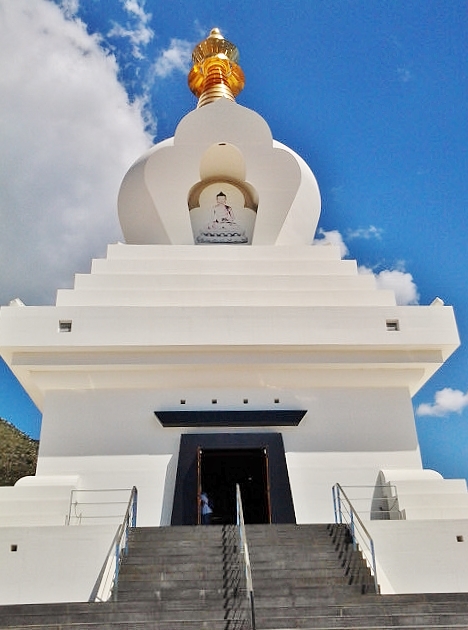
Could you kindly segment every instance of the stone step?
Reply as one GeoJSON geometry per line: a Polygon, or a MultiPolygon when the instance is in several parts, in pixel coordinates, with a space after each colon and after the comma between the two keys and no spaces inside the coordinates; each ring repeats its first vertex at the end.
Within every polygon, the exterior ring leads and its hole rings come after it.
{"type": "Polygon", "coordinates": [[[250,540],[288,542],[293,545],[298,541],[320,541],[327,540],[332,537],[332,535],[329,530],[323,529],[318,530],[308,529],[301,530],[294,526],[291,529],[278,532],[267,529],[262,530],[258,529],[255,530],[249,529],[255,526],[246,526],[246,533],[249,539],[250,540]]]}
{"type": "MultiPolygon", "coordinates": [[[[142,605],[141,603],[123,604],[119,602],[71,605],[67,604],[50,604],[26,606],[5,606],[0,609],[0,628],[15,627],[15,625],[54,624],[58,625],[91,623],[95,624],[137,622],[154,622],[155,614],[160,613],[160,607],[148,602],[142,605]]],[[[223,619],[225,612],[221,609],[212,608],[207,610],[206,606],[197,610],[197,618],[219,620],[223,619]]],[[[174,610],[167,610],[167,615],[174,620],[180,619],[186,620],[186,611],[175,608],[174,610]]]]}
{"type": "Polygon", "coordinates": [[[426,630],[432,629],[445,630],[453,629],[464,630],[468,627],[466,617],[454,617],[450,615],[446,617],[426,617],[384,616],[368,618],[336,618],[308,617],[257,619],[257,627],[263,630],[289,630],[293,628],[302,628],[306,630],[327,630],[331,628],[340,628],[352,630],[360,629],[367,630],[389,629],[426,630]]]}
{"type": "MultiPolygon", "coordinates": [[[[407,596],[391,595],[378,596],[374,595],[367,595],[358,599],[348,596],[348,600],[340,603],[312,606],[306,597],[298,596],[291,598],[279,598],[260,601],[256,599],[256,608],[259,612],[263,609],[270,607],[274,600],[279,608],[290,609],[291,605],[297,606],[301,610],[305,607],[309,608],[312,613],[318,616],[358,617],[361,613],[368,615],[378,615],[384,613],[390,615],[398,613],[425,614],[460,613],[466,615],[468,608],[468,593],[458,594],[435,594],[429,595],[421,594],[407,596]]],[[[44,615],[44,611],[52,612],[59,618],[88,614],[102,615],[106,614],[133,615],[136,619],[140,615],[153,614],[162,608],[176,610],[183,604],[179,602],[125,602],[95,603],[37,604],[8,605],[0,607],[0,621],[15,619],[19,616],[32,619],[44,615]]],[[[203,599],[198,603],[203,606],[203,599]]]]}
{"type": "MultiPolygon", "coordinates": [[[[280,535],[291,532],[321,532],[330,531],[332,527],[336,526],[335,524],[322,523],[306,524],[282,523],[275,524],[247,524],[246,529],[247,533],[267,532],[273,535],[280,535]]],[[[337,526],[341,527],[341,525],[337,526]]]]}
{"type": "Polygon", "coordinates": [[[162,580],[167,579],[192,580],[222,580],[224,574],[222,566],[210,567],[201,567],[192,563],[182,566],[172,566],[168,565],[158,566],[151,565],[147,566],[142,564],[126,565],[120,574],[120,580],[136,580],[147,579],[151,580],[158,579],[162,580]]]}
{"type": "Polygon", "coordinates": [[[255,592],[262,592],[269,587],[273,589],[281,588],[286,583],[292,584],[295,589],[312,587],[317,586],[323,586],[329,588],[333,586],[348,586],[349,582],[346,576],[332,576],[325,578],[317,577],[312,574],[292,576],[288,574],[276,576],[271,576],[271,578],[257,579],[253,573],[254,589],[255,592]]]}
{"type": "Polygon", "coordinates": [[[268,600],[272,598],[289,597],[293,598],[298,597],[307,598],[312,604],[320,604],[323,602],[330,604],[336,603],[345,597],[352,598],[362,598],[362,593],[361,586],[354,584],[311,584],[304,584],[296,585],[282,581],[277,581],[270,584],[265,584],[254,587],[255,601],[259,601],[264,598],[268,600]]]}
{"type": "Polygon", "coordinates": [[[207,591],[215,593],[223,592],[223,584],[222,580],[216,579],[212,580],[206,579],[202,581],[192,580],[188,580],[166,579],[166,580],[145,581],[135,580],[119,580],[119,600],[123,593],[128,593],[141,595],[145,592],[150,593],[159,593],[161,596],[168,597],[172,595],[175,597],[182,597],[185,592],[190,594],[193,597],[206,597],[207,591]],[[177,592],[171,593],[172,589],[177,592]]]}
{"type": "Polygon", "coordinates": [[[246,531],[249,535],[254,534],[266,534],[274,536],[281,536],[293,532],[296,534],[301,534],[305,533],[316,534],[332,531],[332,529],[329,524],[322,523],[318,524],[299,524],[288,523],[284,524],[246,524],[246,531]]]}
{"type": "Polygon", "coordinates": [[[221,539],[226,532],[226,528],[221,525],[211,525],[210,527],[194,525],[193,527],[137,527],[130,530],[130,538],[134,540],[163,540],[165,539],[173,541],[180,540],[180,541],[203,540],[208,543],[214,539],[221,539]],[[206,535],[209,531],[209,536],[206,535]]]}
{"type": "MultiPolygon", "coordinates": [[[[352,588],[348,588],[344,589],[339,586],[336,588],[322,585],[318,586],[291,588],[291,585],[277,585],[269,595],[267,588],[259,589],[259,592],[254,591],[255,597],[255,606],[262,608],[266,608],[269,606],[275,606],[287,608],[305,606],[310,607],[317,606],[319,610],[324,606],[331,611],[341,611],[342,607],[352,606],[355,604],[359,605],[364,596],[356,597],[356,590],[352,588]],[[279,591],[285,591],[283,594],[279,591]]],[[[365,599],[371,596],[366,594],[365,599]]]]}
{"type": "Polygon", "coordinates": [[[130,542],[127,550],[137,557],[140,555],[148,555],[161,557],[173,555],[173,557],[180,556],[194,555],[194,551],[207,553],[221,551],[223,547],[230,543],[224,545],[220,542],[215,544],[203,544],[199,542],[193,542],[183,545],[166,542],[154,544],[139,541],[136,543],[130,542]]]}
{"type": "MultiPolygon", "coordinates": [[[[271,563],[273,567],[269,568],[267,563],[259,565],[251,561],[252,568],[252,572],[256,577],[257,580],[262,579],[263,576],[273,576],[275,575],[292,579],[295,576],[300,577],[313,576],[325,580],[329,577],[335,576],[338,577],[348,577],[348,575],[355,574],[351,571],[347,571],[345,565],[334,566],[329,564],[309,565],[309,566],[301,564],[297,569],[288,564],[284,565],[281,561],[271,563]]],[[[366,570],[364,566],[362,570],[366,570]]]]}
{"type": "Polygon", "coordinates": [[[192,614],[199,609],[199,603],[202,602],[211,609],[216,610],[222,609],[222,604],[223,592],[215,592],[207,593],[203,596],[197,596],[198,594],[192,590],[186,590],[182,589],[179,597],[172,593],[164,594],[157,590],[151,591],[141,591],[118,593],[119,602],[125,603],[129,603],[133,602],[142,604],[147,603],[158,603],[181,602],[180,610],[191,611],[192,614]]]}
{"type": "MultiPolygon", "coordinates": [[[[52,613],[27,620],[17,618],[13,620],[0,619],[0,628],[23,629],[63,630],[69,628],[74,630],[111,629],[127,630],[127,628],[169,630],[202,630],[207,627],[213,630],[232,628],[241,628],[242,624],[228,625],[223,616],[206,615],[200,611],[195,618],[189,619],[182,618],[173,612],[164,615],[155,623],[153,612],[127,615],[121,612],[103,616],[90,613],[87,618],[78,616],[65,618],[52,613]]],[[[257,627],[265,630],[299,628],[309,629],[342,628],[354,629],[403,628],[420,629],[439,628],[439,630],[453,628],[467,628],[467,615],[445,614],[413,615],[405,613],[395,614],[391,616],[381,615],[371,616],[341,617],[298,615],[286,617],[263,617],[256,612],[257,627]]]]}
{"type": "Polygon", "coordinates": [[[167,580],[160,582],[149,582],[139,581],[119,582],[118,589],[118,594],[119,602],[124,596],[127,601],[133,597],[137,600],[142,601],[147,596],[149,601],[163,598],[168,601],[170,598],[179,599],[204,599],[218,597],[226,590],[235,586],[228,584],[224,585],[220,580],[199,582],[195,581],[191,582],[182,580],[167,580]]]}
{"type": "Polygon", "coordinates": [[[151,553],[151,552],[145,554],[141,549],[138,553],[133,553],[133,550],[129,549],[128,555],[125,560],[125,564],[153,564],[160,563],[161,565],[168,564],[175,566],[181,566],[188,563],[200,566],[205,566],[210,563],[210,557],[222,557],[223,551],[220,547],[215,554],[207,555],[201,547],[200,549],[192,549],[192,553],[182,554],[177,554],[171,555],[170,551],[166,550],[160,554],[151,553]]]}
{"type": "Polygon", "coordinates": [[[148,612],[143,611],[130,613],[118,610],[112,613],[104,612],[99,613],[91,612],[71,615],[61,615],[52,611],[28,618],[0,618],[0,628],[13,628],[17,625],[37,626],[41,627],[48,624],[55,624],[55,627],[61,627],[73,624],[73,628],[84,624],[98,626],[106,624],[137,623],[154,623],[156,613],[158,621],[171,621],[175,623],[191,621],[222,621],[225,617],[225,612],[222,608],[218,609],[204,607],[197,610],[195,618],[193,611],[183,610],[160,610],[148,612]]]}
{"type": "Polygon", "coordinates": [[[259,597],[255,599],[256,616],[261,629],[280,628],[384,628],[390,627],[407,628],[468,628],[468,594],[445,594],[429,595],[389,596],[367,595],[340,605],[328,604],[322,600],[312,605],[308,596],[295,594],[290,597],[259,597]]]}
{"type": "Polygon", "coordinates": [[[327,534],[319,537],[301,536],[295,537],[294,533],[291,533],[290,536],[282,538],[253,536],[246,532],[248,543],[259,548],[270,547],[274,547],[278,546],[287,549],[291,549],[305,547],[319,550],[324,545],[329,546],[334,544],[334,537],[327,534]]]}
{"type": "Polygon", "coordinates": [[[289,544],[284,542],[272,541],[260,542],[253,538],[247,537],[248,545],[250,549],[258,551],[258,553],[265,553],[269,551],[275,551],[289,554],[292,553],[299,553],[304,550],[311,554],[312,553],[323,553],[327,548],[331,549],[335,548],[329,537],[323,541],[318,542],[312,542],[308,540],[296,542],[289,544]]]}
{"type": "MultiPolygon", "coordinates": [[[[166,528],[148,528],[143,532],[139,532],[138,529],[130,532],[129,540],[139,542],[143,541],[148,543],[153,542],[165,541],[174,544],[189,545],[194,542],[208,544],[209,546],[213,542],[217,543],[223,539],[223,533],[221,527],[211,526],[208,531],[211,535],[207,536],[207,528],[201,527],[194,530],[190,530],[185,534],[182,532],[177,532],[173,535],[169,532],[158,532],[157,530],[166,528]]],[[[174,529],[186,529],[184,528],[171,528],[174,529]]]]}
{"type": "Polygon", "coordinates": [[[15,625],[3,625],[0,619],[0,629],[5,630],[125,630],[226,630],[226,628],[249,628],[247,623],[240,625],[236,622],[229,622],[223,617],[200,619],[165,619],[156,621],[153,619],[142,619],[140,620],[132,619],[125,621],[118,618],[110,620],[97,620],[90,619],[86,621],[65,620],[57,623],[52,619],[44,618],[38,619],[38,623],[15,623],[15,625]]]}
{"type": "Polygon", "coordinates": [[[189,543],[194,540],[203,541],[208,544],[213,540],[221,540],[224,532],[222,526],[212,525],[209,528],[195,525],[190,527],[138,527],[131,530],[129,537],[131,541],[135,540],[140,541],[152,541],[169,540],[173,543],[177,541],[185,542],[189,543]],[[209,530],[209,536],[206,535],[209,530]]]}
{"type": "MultiPolygon", "coordinates": [[[[308,558],[306,554],[301,557],[295,557],[290,558],[285,556],[273,556],[265,558],[263,557],[258,558],[255,554],[250,554],[251,565],[260,569],[264,569],[269,567],[273,570],[276,568],[293,569],[297,567],[298,569],[307,568],[313,571],[321,569],[325,570],[334,568],[338,570],[342,569],[348,559],[348,555],[344,555],[340,558],[337,553],[332,556],[321,556],[314,558],[308,558]]],[[[349,558],[354,557],[350,553],[349,558]]]]}
{"type": "Polygon", "coordinates": [[[134,549],[137,551],[142,545],[146,546],[148,550],[155,551],[163,550],[170,546],[171,547],[183,553],[194,549],[217,549],[223,546],[223,540],[214,539],[206,542],[197,539],[191,540],[170,540],[170,538],[158,540],[135,539],[131,538],[128,544],[129,549],[134,549]]]}
{"type": "Polygon", "coordinates": [[[438,604],[416,601],[408,604],[392,603],[388,598],[392,596],[382,596],[384,601],[373,603],[366,603],[367,596],[361,597],[359,603],[355,602],[340,605],[319,601],[314,602],[310,601],[304,596],[294,596],[290,597],[255,598],[255,608],[259,617],[268,617],[272,613],[280,612],[287,617],[292,609],[298,616],[325,617],[345,617],[354,618],[362,616],[369,618],[381,615],[392,616],[398,614],[413,615],[443,615],[452,614],[462,616],[468,621],[467,613],[468,609],[466,602],[442,602],[438,604]]]}
{"type": "MultiPolygon", "coordinates": [[[[214,603],[223,600],[226,595],[231,600],[234,596],[235,592],[232,588],[215,590],[211,589],[179,588],[179,594],[175,593],[174,589],[150,587],[132,590],[126,589],[117,591],[119,602],[149,602],[153,603],[184,602],[184,606],[190,608],[193,603],[208,602],[214,603]]],[[[337,594],[337,584],[329,587],[316,587],[312,586],[306,587],[301,587],[297,589],[292,589],[287,586],[273,588],[269,591],[265,589],[255,593],[255,600],[261,608],[261,600],[263,599],[273,607],[277,598],[290,597],[292,601],[299,596],[303,600],[309,599],[309,606],[328,605],[336,604],[337,594]]],[[[360,588],[350,585],[351,592],[356,597],[362,597],[360,588]]],[[[264,607],[269,605],[265,603],[264,607]]]]}
{"type": "Polygon", "coordinates": [[[250,626],[247,622],[243,622],[241,626],[238,622],[231,622],[230,626],[227,625],[228,621],[224,619],[222,620],[210,620],[200,621],[196,620],[186,621],[181,620],[176,622],[171,620],[167,621],[137,621],[123,622],[117,621],[93,623],[93,622],[75,624],[74,622],[57,624],[40,622],[39,624],[29,625],[0,626],[0,630],[43,630],[226,630],[227,627],[239,630],[248,630],[250,626]]]}

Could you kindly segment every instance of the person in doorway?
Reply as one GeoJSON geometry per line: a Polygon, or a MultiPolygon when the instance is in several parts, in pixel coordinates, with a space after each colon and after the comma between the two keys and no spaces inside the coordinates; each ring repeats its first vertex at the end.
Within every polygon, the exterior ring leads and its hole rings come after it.
{"type": "Polygon", "coordinates": [[[208,496],[206,492],[202,491],[200,497],[201,522],[203,525],[207,525],[211,524],[211,521],[213,512],[208,496]]]}

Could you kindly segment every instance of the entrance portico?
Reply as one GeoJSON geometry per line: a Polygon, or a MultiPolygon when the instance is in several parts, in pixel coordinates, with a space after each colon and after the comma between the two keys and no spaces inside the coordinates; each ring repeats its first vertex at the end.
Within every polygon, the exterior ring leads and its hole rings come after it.
{"type": "Polygon", "coordinates": [[[295,515],[284,450],[284,446],[281,434],[275,433],[204,433],[202,434],[185,434],[181,436],[177,473],[171,522],[172,525],[193,525],[199,523],[198,498],[202,490],[207,493],[213,504],[215,522],[222,524],[234,522],[235,512],[235,484],[239,483],[245,505],[245,516],[248,523],[296,523],[295,515]]]}

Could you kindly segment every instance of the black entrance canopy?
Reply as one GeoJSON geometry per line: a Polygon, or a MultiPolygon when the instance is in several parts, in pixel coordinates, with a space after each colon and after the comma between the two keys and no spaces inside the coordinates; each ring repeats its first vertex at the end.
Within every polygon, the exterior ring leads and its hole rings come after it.
{"type": "Polygon", "coordinates": [[[271,410],[248,410],[184,411],[156,411],[154,412],[163,427],[201,427],[206,426],[221,427],[288,426],[297,426],[306,414],[306,410],[296,410],[275,409],[271,410]]]}

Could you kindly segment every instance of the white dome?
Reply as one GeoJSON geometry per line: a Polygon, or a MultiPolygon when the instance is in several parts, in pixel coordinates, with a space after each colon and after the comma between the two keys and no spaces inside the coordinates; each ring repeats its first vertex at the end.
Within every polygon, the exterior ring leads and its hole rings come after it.
{"type": "Polygon", "coordinates": [[[136,244],[192,244],[196,243],[190,212],[197,203],[201,191],[210,186],[212,191],[235,190],[244,201],[244,208],[234,208],[237,223],[247,221],[250,245],[273,245],[312,244],[320,213],[320,195],[316,179],[304,160],[287,147],[273,140],[269,127],[258,114],[226,99],[220,100],[190,113],[180,123],[173,138],[157,144],[132,166],[123,180],[119,195],[119,217],[126,242],[136,244]]]}

